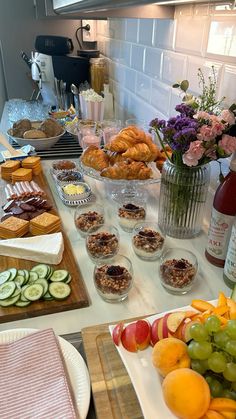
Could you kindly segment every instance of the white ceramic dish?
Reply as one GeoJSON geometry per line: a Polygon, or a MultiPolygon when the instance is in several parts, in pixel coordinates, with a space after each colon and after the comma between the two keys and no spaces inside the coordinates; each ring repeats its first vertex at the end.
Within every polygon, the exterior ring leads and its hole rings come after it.
{"type": "MultiPolygon", "coordinates": [[[[87,415],[89,407],[90,399],[90,380],[88,371],[85,363],[83,359],[77,350],[68,342],[64,339],[59,336],[59,342],[69,375],[71,382],[78,410],[80,415],[80,419],[85,419],[87,415]]],[[[13,329],[0,332],[0,344],[4,344],[19,340],[21,338],[37,331],[37,329],[23,328],[13,329]]]]}
{"type": "MultiPolygon", "coordinates": [[[[120,344],[117,348],[119,354],[127,370],[137,395],[145,419],[177,419],[175,415],[169,410],[164,401],[162,394],[162,379],[153,366],[151,359],[152,347],[150,346],[145,350],[134,353],[129,352],[120,344]]],[[[195,310],[189,306],[171,310],[148,317],[146,318],[152,323],[157,318],[163,317],[166,313],[185,310],[195,310]]],[[[115,326],[110,324],[109,328],[111,335],[115,326]]],[[[215,300],[210,301],[213,305],[217,302],[215,300]]]]}
{"type": "MultiPolygon", "coordinates": [[[[66,131],[63,128],[63,131],[58,136],[47,138],[35,139],[31,139],[19,138],[12,135],[12,128],[7,131],[8,136],[13,140],[14,140],[21,146],[23,146],[29,144],[34,147],[36,151],[39,150],[46,150],[50,148],[58,142],[60,138],[64,135],[66,131]]],[[[32,127],[37,129],[39,126],[40,122],[32,122],[32,127]]]]}

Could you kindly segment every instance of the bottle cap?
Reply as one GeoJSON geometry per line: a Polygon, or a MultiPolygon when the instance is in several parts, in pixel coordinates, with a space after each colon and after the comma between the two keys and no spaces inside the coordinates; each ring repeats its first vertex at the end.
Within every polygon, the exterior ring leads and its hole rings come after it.
{"type": "Polygon", "coordinates": [[[231,159],[230,166],[230,170],[235,171],[236,173],[236,152],[234,152],[231,159]]]}

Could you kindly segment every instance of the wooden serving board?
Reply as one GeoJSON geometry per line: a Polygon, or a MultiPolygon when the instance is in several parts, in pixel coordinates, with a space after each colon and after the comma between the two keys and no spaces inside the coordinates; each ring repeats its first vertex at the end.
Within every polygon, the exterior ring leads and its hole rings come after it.
{"type": "Polygon", "coordinates": [[[143,416],[135,391],[125,367],[115,347],[108,329],[108,324],[103,325],[98,325],[82,329],[82,337],[90,375],[93,395],[97,418],[100,419],[118,419],[122,418],[129,419],[141,419],[143,416]]]}
{"type": "MultiPolygon", "coordinates": [[[[23,308],[14,306],[3,308],[0,307],[0,323],[28,318],[60,312],[89,306],[89,297],[77,263],[74,257],[70,242],[64,231],[62,231],[64,240],[64,249],[63,258],[60,264],[51,266],[55,269],[65,269],[69,271],[72,277],[70,284],[71,290],[71,294],[67,299],[60,301],[41,301],[33,302],[28,306],[23,308]]],[[[0,271],[3,271],[9,268],[24,269],[31,269],[37,262],[12,257],[0,256],[0,271]]],[[[45,176],[41,173],[39,176],[35,176],[34,179],[45,192],[49,201],[53,206],[54,209],[49,212],[57,214],[55,203],[45,176]]],[[[6,182],[0,178],[0,202],[2,206],[6,201],[4,189],[6,182]]]]}

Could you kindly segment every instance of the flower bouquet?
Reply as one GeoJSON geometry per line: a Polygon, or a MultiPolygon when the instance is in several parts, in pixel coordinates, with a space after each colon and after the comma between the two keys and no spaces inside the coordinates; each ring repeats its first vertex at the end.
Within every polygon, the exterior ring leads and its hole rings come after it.
{"type": "Polygon", "coordinates": [[[183,102],[174,108],[179,114],[166,120],[153,119],[150,123],[150,131],[155,133],[167,158],[162,170],[162,174],[158,221],[160,226],[166,234],[180,238],[192,237],[199,233],[201,229],[203,210],[207,195],[210,176],[209,162],[230,156],[236,149],[236,129],[234,112],[236,108],[235,104],[228,109],[221,110],[220,106],[224,98],[219,101],[215,101],[216,87],[216,79],[213,67],[213,75],[209,79],[207,84],[200,69],[198,74],[199,82],[202,87],[202,94],[197,98],[188,93],[188,81],[186,80],[173,86],[181,89],[184,93],[183,102]],[[168,149],[172,151],[171,157],[168,149]]]}

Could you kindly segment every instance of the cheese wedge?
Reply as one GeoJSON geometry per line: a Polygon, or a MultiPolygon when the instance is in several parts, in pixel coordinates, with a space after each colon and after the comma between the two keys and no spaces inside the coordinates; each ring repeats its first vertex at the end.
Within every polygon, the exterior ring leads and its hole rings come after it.
{"type": "Polygon", "coordinates": [[[56,265],[60,263],[63,257],[64,245],[63,237],[61,232],[58,233],[42,235],[35,237],[18,238],[14,239],[0,240],[0,256],[9,256],[15,258],[24,259],[47,264],[51,264],[56,265]]]}

